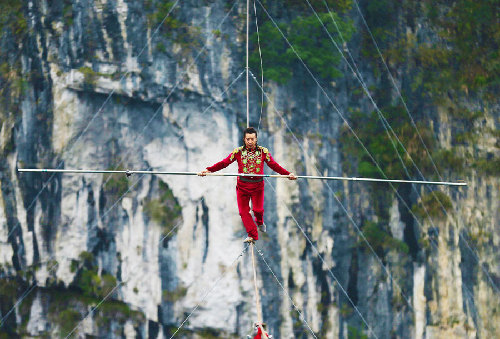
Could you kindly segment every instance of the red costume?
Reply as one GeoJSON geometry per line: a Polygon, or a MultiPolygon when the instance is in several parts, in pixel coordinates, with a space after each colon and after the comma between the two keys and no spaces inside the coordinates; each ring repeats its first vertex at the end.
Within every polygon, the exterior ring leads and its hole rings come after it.
{"type": "MultiPolygon", "coordinates": [[[[264,182],[262,177],[238,177],[236,189],[238,206],[239,212],[248,235],[258,241],[258,233],[256,225],[252,219],[250,212],[249,202],[251,200],[256,223],[259,225],[263,224],[264,204],[264,182]]],[[[237,148],[223,160],[206,169],[212,172],[216,172],[228,166],[236,160],[238,163],[238,173],[251,174],[264,174],[263,168],[265,162],[273,170],[278,173],[286,176],[291,173],[279,165],[272,157],[267,148],[260,146],[256,146],[252,151],[243,146],[237,148]]]]}

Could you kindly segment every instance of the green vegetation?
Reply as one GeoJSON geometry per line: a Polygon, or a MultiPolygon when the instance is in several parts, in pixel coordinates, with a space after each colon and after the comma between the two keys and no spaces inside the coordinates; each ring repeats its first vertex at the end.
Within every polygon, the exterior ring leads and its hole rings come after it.
{"type": "Polygon", "coordinates": [[[171,291],[163,290],[162,296],[164,301],[174,303],[179,300],[185,297],[187,293],[187,288],[184,286],[180,285],[173,291],[171,291]]]}
{"type": "Polygon", "coordinates": [[[24,15],[23,1],[18,1],[0,0],[0,30],[2,33],[2,35],[7,35],[12,36],[18,43],[24,36],[28,30],[28,23],[24,15]]]}
{"type": "MultiPolygon", "coordinates": [[[[343,76],[337,68],[342,57],[338,52],[315,15],[305,17],[297,16],[291,22],[279,24],[280,29],[294,47],[295,51],[289,46],[272,22],[266,21],[260,28],[260,36],[264,74],[265,78],[270,79],[278,83],[283,84],[290,80],[295,69],[304,69],[299,66],[300,62],[296,56],[295,52],[301,57],[314,74],[318,75],[324,82],[343,76]]],[[[341,39],[330,16],[335,18],[344,39],[349,41],[354,31],[354,27],[351,21],[347,19],[341,19],[335,11],[328,13],[320,13],[319,16],[335,41],[342,47],[341,39]]],[[[260,69],[260,58],[257,45],[257,37],[255,33],[252,37],[254,48],[250,56],[250,64],[253,69],[260,69]]]]}
{"type": "MultiPolygon", "coordinates": [[[[373,0],[367,2],[363,9],[367,23],[384,55],[389,62],[404,62],[410,65],[414,64],[416,73],[412,75],[413,81],[412,90],[423,93],[437,103],[451,92],[468,95],[471,90],[487,99],[493,99],[500,83],[500,22],[497,15],[498,7],[495,1],[458,0],[450,2],[446,0],[427,0],[420,2],[403,2],[395,0],[373,0]],[[400,30],[402,17],[406,26],[413,27],[420,12],[424,17],[434,33],[432,44],[417,44],[416,36],[400,30]]],[[[364,56],[369,58],[374,66],[383,67],[368,32],[364,30],[362,43],[364,56]]]]}
{"type": "MultiPolygon", "coordinates": [[[[186,56],[194,49],[198,48],[200,45],[200,28],[190,25],[184,20],[181,19],[180,6],[173,8],[175,1],[163,1],[145,0],[145,9],[150,14],[147,14],[148,26],[155,29],[161,22],[160,31],[162,36],[181,46],[180,51],[181,55],[186,56]]],[[[159,41],[156,49],[160,52],[165,52],[167,50],[163,41],[159,41]]]]}
{"type": "Polygon", "coordinates": [[[160,181],[158,187],[159,198],[153,199],[146,199],[144,202],[144,211],[148,217],[152,219],[154,222],[163,227],[167,234],[182,215],[182,208],[174,196],[172,191],[165,182],[160,181]]]}
{"type": "Polygon", "coordinates": [[[223,337],[223,332],[222,332],[219,330],[212,328],[205,327],[207,328],[203,328],[197,331],[196,332],[199,337],[205,339],[215,339],[223,337]]]}
{"type": "Polygon", "coordinates": [[[92,68],[88,67],[80,67],[78,70],[84,75],[84,79],[83,84],[84,84],[84,88],[89,89],[90,89],[94,88],[97,82],[97,79],[99,75],[98,73],[93,71],[92,68]]]}
{"type": "MultiPolygon", "coordinates": [[[[2,53],[0,53],[0,108],[0,129],[7,120],[7,123],[12,126],[2,128],[6,134],[4,137],[5,143],[0,151],[0,156],[4,156],[8,153],[12,152],[15,148],[13,128],[13,124],[16,119],[15,115],[19,115],[21,111],[20,106],[21,96],[28,88],[28,84],[22,71],[21,58],[19,57],[20,49],[23,45],[22,43],[29,31],[28,22],[25,16],[25,2],[19,1],[14,1],[0,0],[0,30],[2,34],[0,41],[2,48],[2,53]]],[[[25,70],[28,74],[31,71],[25,70]]]]}
{"type": "MultiPolygon", "coordinates": [[[[285,10],[296,13],[311,12],[310,8],[306,1],[298,0],[262,0],[261,2],[268,8],[276,5],[285,10]]],[[[328,10],[325,6],[325,2],[330,10],[333,10],[339,12],[346,12],[352,8],[352,0],[308,0],[312,7],[318,12],[324,12],[328,10]]]]}
{"type": "MultiPolygon", "coordinates": [[[[383,256],[386,252],[390,250],[395,250],[407,254],[409,250],[408,246],[402,241],[393,237],[385,230],[379,225],[373,222],[365,222],[362,228],[362,230],[367,240],[370,244],[378,256],[383,256]]],[[[361,247],[367,251],[369,250],[368,246],[364,240],[359,239],[358,243],[361,247]]]]}
{"type": "Polygon", "coordinates": [[[41,290],[49,296],[49,312],[48,316],[51,321],[58,325],[60,334],[63,336],[67,335],[82,318],[86,313],[89,307],[97,305],[104,297],[108,296],[108,298],[93,315],[99,327],[107,326],[112,320],[121,323],[131,319],[137,322],[143,321],[144,317],[142,313],[130,309],[127,304],[120,301],[114,300],[108,295],[118,284],[115,277],[105,272],[99,274],[95,263],[95,259],[92,253],[84,251],[79,256],[78,260],[73,260],[71,264],[71,270],[76,272],[75,279],[68,289],[57,287],[51,287],[41,290]]]}
{"type": "Polygon", "coordinates": [[[97,268],[94,264],[95,259],[92,253],[85,251],[80,253],[79,260],[72,260],[71,265],[71,272],[77,272],[74,283],[73,285],[79,289],[85,297],[90,297],[103,298],[110,293],[117,284],[116,278],[108,273],[102,273],[99,276],[97,268]]]}
{"type": "MultiPolygon", "coordinates": [[[[129,187],[129,181],[125,175],[121,174],[105,174],[103,178],[105,184],[103,188],[105,193],[109,194],[113,197],[117,198],[122,196],[128,191],[129,187]]],[[[124,170],[122,167],[119,167],[115,170],[124,170]]],[[[114,170],[116,169],[114,167],[110,167],[109,170],[114,170]]]]}
{"type": "Polygon", "coordinates": [[[64,335],[70,333],[72,330],[78,323],[82,318],[83,316],[77,311],[73,309],[65,309],[60,312],[56,322],[57,322],[61,334],[64,335]]]}
{"type": "Polygon", "coordinates": [[[422,196],[420,202],[411,208],[415,214],[421,218],[426,218],[428,213],[431,218],[442,219],[446,217],[445,211],[447,212],[452,209],[452,203],[450,197],[441,191],[437,190],[422,196]],[[428,212],[426,214],[425,208],[428,212]]]}
{"type": "Polygon", "coordinates": [[[73,23],[73,1],[71,0],[65,0],[63,1],[62,18],[65,25],[66,26],[71,26],[73,23]]]}
{"type": "MultiPolygon", "coordinates": [[[[407,178],[406,174],[398,154],[409,171],[410,176],[417,174],[410,160],[404,150],[394,138],[394,146],[392,143],[375,111],[368,116],[356,111],[351,114],[350,125],[362,141],[366,148],[378,163],[387,177],[407,178]],[[394,149],[395,145],[398,153],[394,149]]],[[[415,128],[409,124],[405,118],[402,106],[389,106],[382,109],[384,115],[412,158],[425,175],[433,172],[432,166],[416,132],[415,128]]],[[[354,169],[347,167],[355,159],[358,163],[358,171],[360,176],[380,178],[384,177],[365,150],[354,137],[348,127],[344,126],[341,131],[341,148],[346,158],[351,160],[344,163],[344,172],[351,174],[354,169]]],[[[434,141],[429,130],[420,126],[422,137],[427,146],[432,149],[434,145],[434,141]]]]}
{"type": "Polygon", "coordinates": [[[439,35],[442,40],[441,48],[450,50],[448,70],[454,81],[450,86],[458,86],[465,91],[482,89],[488,97],[495,98],[496,94],[495,90],[500,84],[500,22],[498,18],[498,3],[493,1],[458,0],[451,2],[443,0],[432,1],[426,0],[427,12],[439,35]],[[436,7],[442,8],[443,15],[434,12],[436,7]]]}
{"type": "MultiPolygon", "coordinates": [[[[386,47],[389,42],[394,40],[396,33],[398,8],[403,5],[399,2],[394,0],[372,0],[367,2],[363,9],[365,19],[378,45],[383,49],[386,47]]],[[[362,53],[366,57],[372,57],[374,62],[379,58],[375,47],[372,42],[369,32],[363,27],[362,53]]]]}
{"type": "Polygon", "coordinates": [[[470,231],[469,230],[468,235],[469,239],[475,247],[483,247],[490,242],[493,237],[492,233],[484,230],[484,226],[478,230],[470,231]]]}
{"type": "MultiPolygon", "coordinates": [[[[47,316],[50,322],[58,325],[59,329],[59,334],[62,338],[67,335],[87,313],[90,307],[94,307],[102,301],[102,298],[85,296],[78,291],[72,288],[67,289],[55,287],[41,289],[45,299],[49,302],[49,307],[47,316]]],[[[93,314],[93,318],[100,328],[108,326],[112,320],[123,326],[126,321],[131,320],[137,325],[144,321],[144,315],[140,312],[131,310],[128,305],[120,301],[109,299],[102,303],[99,307],[93,314]]]]}
{"type": "Polygon", "coordinates": [[[473,161],[472,167],[480,174],[498,177],[500,176],[500,158],[496,157],[492,154],[490,159],[484,158],[477,159],[473,161]]]}
{"type": "Polygon", "coordinates": [[[362,329],[359,329],[355,327],[348,325],[348,339],[368,339],[368,335],[364,334],[362,329]]]}
{"type": "Polygon", "coordinates": [[[83,85],[85,90],[86,89],[91,90],[96,86],[98,78],[100,77],[104,77],[110,79],[117,80],[122,76],[122,72],[116,72],[113,74],[107,74],[99,72],[94,71],[91,67],[83,66],[78,69],[79,72],[83,74],[84,78],[83,85]]]}
{"type": "Polygon", "coordinates": [[[352,307],[346,303],[343,303],[339,311],[342,317],[346,318],[352,315],[354,311],[352,307]]]}

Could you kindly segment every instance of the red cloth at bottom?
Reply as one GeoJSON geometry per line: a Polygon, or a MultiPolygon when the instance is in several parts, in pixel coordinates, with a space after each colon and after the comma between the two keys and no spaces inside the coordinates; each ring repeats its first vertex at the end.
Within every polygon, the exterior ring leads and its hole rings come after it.
{"type": "Polygon", "coordinates": [[[263,224],[264,206],[264,181],[256,182],[244,182],[239,180],[236,187],[237,200],[239,212],[248,235],[258,241],[258,232],[255,222],[257,223],[259,225],[263,224]],[[254,222],[250,213],[250,199],[252,202],[252,208],[255,218],[254,222]]]}
{"type": "MultiPolygon", "coordinates": [[[[266,337],[263,335],[262,334],[261,328],[259,327],[258,327],[258,331],[256,335],[255,335],[253,339],[261,339],[266,337]]],[[[266,331],[266,334],[269,338],[269,336],[266,331]]]]}

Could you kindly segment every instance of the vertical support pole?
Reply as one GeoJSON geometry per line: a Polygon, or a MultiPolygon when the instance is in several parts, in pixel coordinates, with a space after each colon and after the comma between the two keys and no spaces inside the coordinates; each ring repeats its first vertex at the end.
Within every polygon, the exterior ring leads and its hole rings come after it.
{"type": "Polygon", "coordinates": [[[246,103],[247,123],[247,127],[249,127],[249,0],[247,0],[247,13],[246,34],[246,103]]]}

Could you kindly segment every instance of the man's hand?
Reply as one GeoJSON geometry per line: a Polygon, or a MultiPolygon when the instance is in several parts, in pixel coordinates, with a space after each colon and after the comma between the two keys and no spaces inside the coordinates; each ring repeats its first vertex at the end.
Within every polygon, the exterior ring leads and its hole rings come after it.
{"type": "Polygon", "coordinates": [[[288,176],[288,179],[291,180],[297,180],[297,175],[296,177],[294,173],[290,173],[288,176]]]}
{"type": "Polygon", "coordinates": [[[208,170],[204,170],[200,172],[199,171],[198,176],[207,176],[205,175],[212,172],[208,170]]]}

